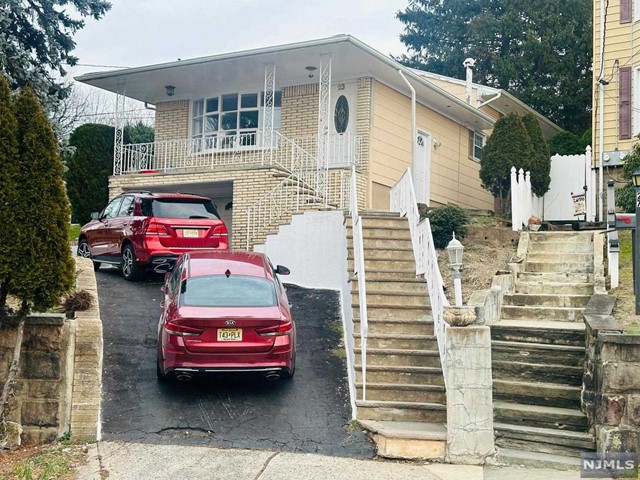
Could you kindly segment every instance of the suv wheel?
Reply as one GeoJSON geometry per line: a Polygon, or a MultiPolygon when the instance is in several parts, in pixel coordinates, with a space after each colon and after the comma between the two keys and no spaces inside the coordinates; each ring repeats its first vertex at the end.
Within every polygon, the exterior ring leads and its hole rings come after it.
{"type": "MultiPolygon", "coordinates": [[[[77,251],[77,255],[84,258],[91,258],[89,246],[87,240],[83,238],[79,240],[77,251]]],[[[94,271],[96,271],[100,268],[101,264],[100,262],[93,261],[94,271]]]]}
{"type": "Polygon", "coordinates": [[[141,267],[137,264],[135,252],[131,244],[126,244],[122,251],[122,258],[121,262],[122,272],[125,279],[129,281],[134,281],[138,279],[141,275],[142,271],[141,267]]]}

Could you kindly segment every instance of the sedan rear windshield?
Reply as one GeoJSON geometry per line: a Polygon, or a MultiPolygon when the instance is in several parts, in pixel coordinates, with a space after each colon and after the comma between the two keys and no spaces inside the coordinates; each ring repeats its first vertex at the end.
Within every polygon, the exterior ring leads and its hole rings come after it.
{"type": "Polygon", "coordinates": [[[245,276],[221,275],[193,277],[185,281],[182,286],[180,304],[185,306],[208,307],[269,307],[278,305],[274,284],[267,279],[245,276]]]}
{"type": "Polygon", "coordinates": [[[220,217],[213,203],[209,200],[169,198],[162,198],[158,199],[142,199],[142,212],[144,216],[150,216],[162,218],[176,218],[187,219],[191,218],[212,219],[219,219],[220,217]]]}

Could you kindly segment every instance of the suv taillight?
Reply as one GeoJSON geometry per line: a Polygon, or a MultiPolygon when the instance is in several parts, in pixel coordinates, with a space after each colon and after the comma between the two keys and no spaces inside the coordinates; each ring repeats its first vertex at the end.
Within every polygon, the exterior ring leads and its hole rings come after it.
{"type": "Polygon", "coordinates": [[[227,231],[226,225],[222,224],[223,225],[216,225],[213,229],[211,236],[214,237],[228,236],[228,229],[227,231]]]}
{"type": "Polygon", "coordinates": [[[160,224],[154,223],[150,223],[147,228],[145,233],[146,235],[167,236],[169,235],[167,230],[165,226],[160,224]]]}
{"type": "Polygon", "coordinates": [[[190,327],[182,326],[172,323],[167,323],[164,327],[165,332],[171,335],[186,337],[187,336],[198,336],[203,333],[204,330],[190,327]]]}
{"type": "Polygon", "coordinates": [[[264,336],[278,336],[287,335],[292,333],[293,326],[292,322],[287,322],[287,323],[272,327],[257,329],[256,331],[259,335],[264,336]]]}

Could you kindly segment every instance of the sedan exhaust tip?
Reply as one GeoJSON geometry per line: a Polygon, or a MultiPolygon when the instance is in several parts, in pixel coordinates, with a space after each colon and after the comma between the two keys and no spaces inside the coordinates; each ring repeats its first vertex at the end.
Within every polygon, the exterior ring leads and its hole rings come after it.
{"type": "Polygon", "coordinates": [[[176,379],[180,382],[189,382],[193,380],[193,376],[189,373],[181,372],[176,374],[176,379]]]}
{"type": "Polygon", "coordinates": [[[271,372],[265,375],[265,379],[270,382],[272,382],[276,381],[280,379],[280,374],[276,372],[271,372]]]}

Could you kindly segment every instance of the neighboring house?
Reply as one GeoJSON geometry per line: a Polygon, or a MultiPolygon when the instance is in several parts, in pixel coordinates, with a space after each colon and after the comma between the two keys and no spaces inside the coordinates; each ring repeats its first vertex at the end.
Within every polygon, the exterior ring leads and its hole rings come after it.
{"type": "MultiPolygon", "coordinates": [[[[620,166],[640,133],[640,57],[637,50],[640,43],[640,0],[594,0],[593,20],[593,52],[594,56],[593,69],[593,102],[592,117],[594,166],[606,168],[620,166]]],[[[606,173],[600,177],[602,183],[602,176],[607,177],[606,173]]],[[[600,182],[599,191],[603,188],[600,182]]]]}
{"type": "MultiPolygon", "coordinates": [[[[454,203],[466,208],[493,209],[493,197],[481,187],[479,176],[479,154],[485,137],[497,117],[510,109],[531,110],[504,92],[475,86],[483,106],[478,109],[477,100],[468,105],[459,95],[459,81],[431,76],[403,66],[347,34],[324,39],[128,69],[82,75],[77,80],[118,94],[118,115],[113,176],[110,180],[110,196],[131,189],[175,190],[206,194],[214,199],[232,231],[233,248],[250,248],[289,219],[292,212],[320,207],[346,207],[352,165],[357,172],[358,198],[361,207],[389,210],[389,190],[411,166],[418,201],[432,206],[454,203]],[[124,98],[131,98],[155,106],[155,143],[139,145],[122,145],[124,98]]],[[[545,119],[540,119],[546,133],[557,128],[545,119]]]]}

